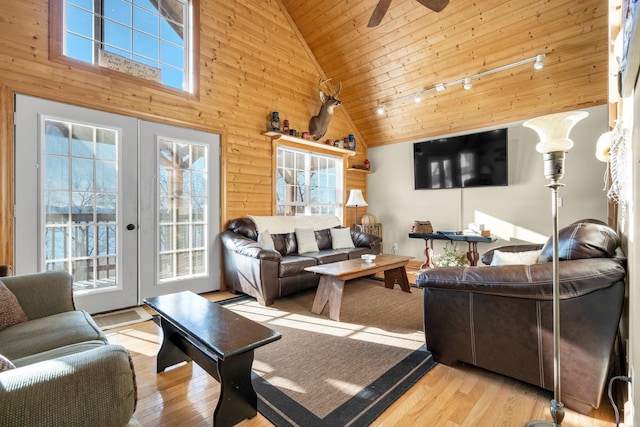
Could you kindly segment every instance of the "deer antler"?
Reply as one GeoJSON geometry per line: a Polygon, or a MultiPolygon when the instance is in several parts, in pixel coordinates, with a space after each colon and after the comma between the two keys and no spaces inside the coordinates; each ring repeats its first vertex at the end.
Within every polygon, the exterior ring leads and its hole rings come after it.
{"type": "MultiPolygon", "coordinates": [[[[331,86],[330,82],[332,79],[330,78],[326,79],[322,79],[322,76],[319,81],[318,88],[318,90],[326,95],[334,98],[338,96],[342,88],[342,84],[341,81],[338,85],[338,90],[334,91],[332,86],[331,86]],[[323,84],[324,85],[325,85],[327,89],[326,93],[322,89],[323,84]]],[[[321,97],[322,99],[322,94],[321,97]]]]}

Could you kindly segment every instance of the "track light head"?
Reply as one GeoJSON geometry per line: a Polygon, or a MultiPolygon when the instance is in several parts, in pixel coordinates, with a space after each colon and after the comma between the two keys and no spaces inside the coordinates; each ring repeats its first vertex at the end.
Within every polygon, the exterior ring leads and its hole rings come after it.
{"type": "Polygon", "coordinates": [[[471,78],[468,77],[464,79],[463,85],[463,89],[466,90],[470,90],[472,87],[471,78]]]}
{"type": "Polygon", "coordinates": [[[416,93],[415,97],[414,98],[415,103],[420,103],[422,100],[421,94],[420,93],[416,93]]]}
{"type": "Polygon", "coordinates": [[[378,115],[382,115],[384,114],[385,110],[384,104],[380,104],[377,109],[377,113],[378,115]]]}
{"type": "Polygon", "coordinates": [[[438,83],[435,87],[436,91],[441,92],[439,91],[443,91],[445,90],[445,86],[444,83],[438,83]]]}
{"type": "Polygon", "coordinates": [[[544,68],[544,64],[543,59],[544,61],[545,55],[543,54],[538,54],[536,57],[535,61],[534,66],[533,66],[535,70],[539,70],[544,68]]]}

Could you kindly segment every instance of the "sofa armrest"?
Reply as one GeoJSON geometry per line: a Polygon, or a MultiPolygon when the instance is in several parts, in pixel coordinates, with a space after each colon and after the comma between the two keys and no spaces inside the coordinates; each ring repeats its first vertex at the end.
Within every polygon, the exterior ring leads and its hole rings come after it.
{"type": "Polygon", "coordinates": [[[65,272],[52,271],[4,277],[1,280],[16,297],[18,301],[30,321],[31,320],[68,311],[74,310],[73,291],[72,287],[73,279],[71,275],[65,272]]]}
{"type": "Polygon", "coordinates": [[[383,239],[374,235],[354,230],[351,230],[351,236],[355,246],[358,247],[375,248],[373,247],[379,246],[383,239]]]}
{"type": "MultiPolygon", "coordinates": [[[[551,300],[553,295],[553,263],[539,263],[530,265],[445,267],[421,270],[418,275],[416,283],[418,287],[465,292],[541,300],[551,300]]],[[[564,261],[560,261],[560,299],[574,298],[607,287],[616,282],[623,280],[625,275],[624,260],[617,258],[596,258],[564,261]]]]}
{"type": "Polygon", "coordinates": [[[101,347],[18,368],[0,372],[0,425],[32,426],[57,425],[125,426],[135,411],[137,395],[134,372],[128,351],[120,345],[106,345],[101,347]]]}
{"type": "Polygon", "coordinates": [[[258,259],[265,260],[279,261],[282,259],[282,255],[277,250],[264,246],[257,242],[242,235],[229,230],[227,230],[220,234],[222,243],[226,249],[245,256],[258,259]]]}

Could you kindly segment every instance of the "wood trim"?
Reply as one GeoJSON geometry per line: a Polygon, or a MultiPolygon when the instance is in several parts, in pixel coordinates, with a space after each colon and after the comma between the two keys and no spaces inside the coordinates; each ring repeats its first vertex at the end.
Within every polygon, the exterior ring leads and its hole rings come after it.
{"type": "Polygon", "coordinates": [[[14,114],[14,92],[6,85],[0,84],[0,166],[0,207],[0,237],[0,264],[7,264],[13,266],[14,262],[14,229],[13,225],[14,205],[14,132],[13,120],[14,114]]]}
{"type": "MultiPolygon", "coordinates": [[[[131,82],[137,84],[142,84],[146,87],[158,89],[162,91],[184,97],[188,100],[198,101],[200,97],[200,38],[201,33],[200,18],[200,0],[189,0],[192,20],[193,35],[190,48],[192,91],[186,91],[171,87],[154,81],[141,78],[86,62],[65,56],[63,43],[64,35],[64,29],[62,23],[64,19],[64,0],[49,0],[49,59],[72,68],[83,70],[99,74],[108,78],[114,78],[131,82]]],[[[127,115],[131,114],[121,113],[127,115]]]]}

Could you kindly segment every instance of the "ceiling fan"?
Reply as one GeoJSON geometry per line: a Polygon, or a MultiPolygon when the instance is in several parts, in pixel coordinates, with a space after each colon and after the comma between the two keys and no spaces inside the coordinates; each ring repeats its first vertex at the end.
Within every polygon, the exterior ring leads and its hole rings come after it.
{"type": "MultiPolygon", "coordinates": [[[[389,7],[391,0],[380,0],[377,5],[373,12],[371,17],[368,23],[368,27],[374,27],[378,25],[381,21],[389,7]]],[[[450,0],[418,0],[418,2],[430,9],[436,12],[442,11],[448,4],[450,0]]]]}

